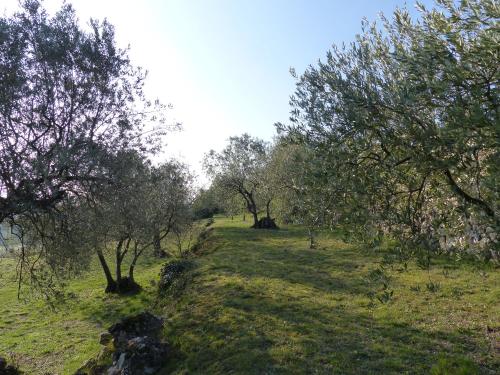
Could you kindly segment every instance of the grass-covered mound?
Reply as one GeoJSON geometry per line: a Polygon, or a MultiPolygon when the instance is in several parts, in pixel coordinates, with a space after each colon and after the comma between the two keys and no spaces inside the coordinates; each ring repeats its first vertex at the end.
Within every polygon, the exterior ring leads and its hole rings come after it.
{"type": "Polygon", "coordinates": [[[346,374],[375,373],[447,373],[493,373],[500,364],[498,353],[500,321],[500,273],[493,268],[441,259],[433,260],[428,272],[411,260],[406,267],[397,263],[380,266],[387,254],[383,250],[370,251],[342,242],[340,236],[320,237],[317,250],[309,250],[305,230],[298,227],[285,227],[278,231],[257,231],[248,228],[248,222],[217,218],[209,242],[196,252],[195,267],[189,268],[179,293],[165,293],[156,304],[158,275],[164,261],[149,259],[143,263],[137,273],[137,279],[144,288],[140,293],[130,296],[105,295],[101,270],[97,267],[87,276],[69,283],[68,290],[74,296],[52,313],[42,302],[25,303],[16,301],[16,286],[11,281],[13,262],[1,259],[0,312],[0,353],[14,352],[22,367],[30,374],[56,373],[69,375],[99,350],[98,335],[121,317],[151,308],[165,318],[165,337],[174,349],[175,356],[164,373],[185,374],[208,374],[231,373],[245,374],[336,373],[346,374]]]}

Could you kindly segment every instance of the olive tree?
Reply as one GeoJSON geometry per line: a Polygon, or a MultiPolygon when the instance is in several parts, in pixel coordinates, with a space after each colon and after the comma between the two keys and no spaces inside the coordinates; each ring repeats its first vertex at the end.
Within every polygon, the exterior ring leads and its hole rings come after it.
{"type": "Polygon", "coordinates": [[[107,22],[90,21],[90,30],[82,30],[71,6],[66,4],[51,18],[37,0],[22,1],[20,11],[12,16],[0,18],[0,123],[0,221],[28,212],[50,211],[69,194],[79,194],[95,181],[106,178],[101,166],[102,157],[122,147],[144,147],[145,143],[140,143],[144,125],[153,117],[161,115],[162,107],[153,105],[144,98],[143,89],[145,73],[131,64],[126,51],[116,46],[113,27],[107,22]]]}
{"type": "Polygon", "coordinates": [[[143,91],[145,72],[130,62],[127,50],[116,46],[113,25],[91,19],[88,30],[82,28],[72,7],[67,3],[53,16],[49,16],[38,0],[22,0],[19,11],[13,15],[0,17],[0,222],[14,228],[20,242],[31,247],[21,246],[19,276],[25,271],[33,275],[33,260],[39,265],[46,264],[50,268],[79,269],[87,258],[70,245],[84,237],[78,232],[73,211],[80,209],[81,203],[102,186],[114,184],[108,162],[126,149],[145,155],[158,149],[164,129],[164,106],[145,97],[143,91]],[[46,246],[51,240],[51,233],[64,231],[72,240],[46,246]]]}
{"type": "Polygon", "coordinates": [[[193,177],[186,166],[174,160],[170,160],[152,168],[150,184],[146,193],[143,199],[148,201],[151,206],[152,204],[149,220],[153,235],[154,255],[158,257],[162,257],[166,256],[166,252],[161,248],[161,242],[174,228],[178,228],[182,222],[193,221],[193,214],[192,210],[193,202],[193,177]]]}
{"type": "Polygon", "coordinates": [[[260,139],[254,138],[247,134],[243,134],[242,136],[229,138],[229,144],[220,152],[210,151],[205,157],[204,166],[209,176],[213,179],[212,183],[223,193],[225,199],[230,199],[237,195],[245,202],[246,209],[251,213],[254,221],[253,225],[254,229],[259,227],[259,219],[258,215],[263,205],[270,205],[266,203],[269,201],[265,186],[265,169],[269,152],[269,145],[260,139]]]}
{"type": "Polygon", "coordinates": [[[173,161],[153,167],[136,153],[123,153],[115,160],[112,167],[115,178],[114,183],[97,191],[90,204],[92,221],[99,227],[96,231],[95,249],[107,281],[106,291],[122,293],[135,290],[139,288],[134,278],[134,271],[138,260],[146,250],[154,250],[156,256],[160,250],[157,246],[185,217],[190,215],[191,177],[183,165],[173,161]],[[114,279],[105,256],[110,252],[114,255],[115,275],[114,279]],[[122,267],[126,256],[129,256],[128,276],[122,276],[122,267]]]}
{"type": "Polygon", "coordinates": [[[328,161],[329,172],[342,171],[347,173],[336,173],[352,202],[362,202],[362,211],[351,210],[350,220],[374,227],[374,232],[383,231],[428,247],[448,250],[475,249],[491,256],[498,243],[496,237],[499,226],[499,198],[498,187],[499,167],[498,60],[500,35],[498,31],[499,7],[495,1],[466,0],[458,3],[451,0],[437,0],[435,9],[429,10],[420,4],[421,20],[413,22],[405,9],[397,10],[392,19],[382,18],[383,28],[364,22],[362,34],[349,46],[332,48],[325,60],[310,68],[298,78],[296,92],[292,100],[292,119],[289,125],[278,124],[280,129],[315,152],[317,158],[328,161]]]}
{"type": "Polygon", "coordinates": [[[275,209],[282,221],[286,223],[291,222],[304,225],[308,229],[309,245],[311,249],[316,247],[316,232],[322,228],[331,228],[336,222],[342,205],[344,186],[338,186],[337,171],[331,171],[324,160],[315,156],[314,152],[302,144],[295,144],[291,140],[282,138],[278,141],[273,149],[268,169],[268,175],[274,191],[280,192],[275,199],[275,209]]]}

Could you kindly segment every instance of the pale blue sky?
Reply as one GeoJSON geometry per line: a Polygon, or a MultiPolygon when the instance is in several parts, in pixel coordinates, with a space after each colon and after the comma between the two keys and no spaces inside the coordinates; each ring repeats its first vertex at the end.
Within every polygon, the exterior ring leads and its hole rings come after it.
{"type": "MultiPolygon", "coordinates": [[[[294,81],[288,70],[293,66],[299,74],[309,65],[323,58],[331,45],[351,42],[359,31],[362,17],[375,21],[380,11],[389,16],[396,7],[406,6],[415,15],[414,1],[392,0],[308,0],[141,0],[71,0],[83,23],[90,18],[107,18],[115,25],[118,42],[123,46],[130,44],[132,60],[150,71],[147,89],[150,95],[174,106],[170,117],[183,123],[184,131],[169,136],[168,155],[173,155],[190,164],[197,174],[201,174],[200,162],[204,153],[212,148],[221,149],[229,136],[247,132],[270,141],[274,133],[273,123],[288,120],[288,100],[294,89],[294,81]]],[[[17,0],[0,0],[0,11],[16,9],[17,0]]],[[[57,9],[62,0],[45,0],[48,10],[57,9]]],[[[424,0],[423,4],[432,5],[433,0],[424,0]]]]}

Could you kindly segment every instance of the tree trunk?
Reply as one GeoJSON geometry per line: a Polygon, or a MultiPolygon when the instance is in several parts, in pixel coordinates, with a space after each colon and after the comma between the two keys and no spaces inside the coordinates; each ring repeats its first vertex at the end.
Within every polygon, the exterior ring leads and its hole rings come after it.
{"type": "Polygon", "coordinates": [[[118,291],[117,290],[117,284],[115,280],[113,278],[111,272],[104,256],[101,250],[97,250],[97,254],[102,268],[104,272],[106,278],[107,284],[105,291],[106,293],[110,293],[118,291]]]}
{"type": "Polygon", "coordinates": [[[313,229],[311,228],[308,229],[309,241],[309,248],[311,249],[315,249],[316,247],[315,237],[315,233],[313,229]]]}
{"type": "MultiPolygon", "coordinates": [[[[116,250],[116,282],[119,289],[122,282],[121,267],[121,266],[126,250],[123,251],[123,253],[122,253],[122,249],[124,240],[120,240],[117,245],[116,250]]],[[[128,240],[129,244],[130,240],[128,240]]],[[[128,243],[127,246],[128,248],[128,243]]]]}
{"type": "Polygon", "coordinates": [[[156,231],[153,238],[154,256],[158,258],[164,258],[166,255],[165,251],[162,249],[161,244],[161,239],[160,232],[158,231],[156,231]]]}
{"type": "Polygon", "coordinates": [[[130,282],[133,283],[135,283],[134,276],[135,262],[135,258],[134,261],[130,264],[129,269],[128,277],[130,282]]]}
{"type": "Polygon", "coordinates": [[[271,219],[270,214],[270,206],[271,200],[268,200],[266,204],[266,217],[269,219],[271,219]]]}
{"type": "Polygon", "coordinates": [[[131,263],[129,269],[129,279],[131,283],[135,283],[134,277],[134,273],[135,263],[131,263]]]}
{"type": "Polygon", "coordinates": [[[131,263],[129,267],[129,275],[128,275],[130,283],[132,284],[136,284],[134,278],[134,272],[135,266],[139,257],[142,253],[143,250],[138,251],[138,245],[136,242],[134,245],[134,256],[131,263]]]}
{"type": "Polygon", "coordinates": [[[258,224],[258,220],[257,207],[253,196],[253,192],[250,192],[244,189],[239,191],[241,195],[242,195],[245,200],[248,212],[249,212],[253,215],[254,221],[252,228],[257,228],[258,224]]]}
{"type": "Polygon", "coordinates": [[[247,202],[248,211],[252,214],[254,221],[253,227],[256,228],[258,225],[258,216],[257,207],[253,198],[253,196],[254,195],[250,194],[247,202]]]}
{"type": "MultiPolygon", "coordinates": [[[[137,261],[143,252],[145,248],[150,245],[143,246],[139,251],[139,244],[134,240],[133,254],[133,258],[130,264],[127,278],[122,279],[122,283],[120,293],[135,293],[141,289],[140,285],[135,282],[134,276],[134,272],[137,261]]],[[[129,244],[127,244],[128,249],[129,244]]]]}
{"type": "Polygon", "coordinates": [[[257,228],[258,224],[258,216],[256,211],[252,211],[252,213],[254,221],[253,227],[256,228],[257,228]]]}

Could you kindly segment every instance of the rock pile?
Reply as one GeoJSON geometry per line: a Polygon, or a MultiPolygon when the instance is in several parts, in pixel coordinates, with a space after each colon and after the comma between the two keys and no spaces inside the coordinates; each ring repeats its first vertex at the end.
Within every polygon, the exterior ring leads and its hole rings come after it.
{"type": "Polygon", "coordinates": [[[181,275],[192,267],[192,263],[187,260],[178,260],[165,264],[160,272],[160,280],[158,285],[159,287],[159,292],[162,293],[169,290],[172,285],[181,275]]]}
{"type": "Polygon", "coordinates": [[[89,362],[81,369],[75,375],[131,375],[154,374],[166,365],[170,351],[169,345],[161,341],[160,335],[163,325],[162,319],[146,312],[137,315],[125,318],[119,322],[110,327],[107,332],[102,333],[100,337],[100,343],[106,347],[101,352],[111,356],[111,365],[104,366],[98,363],[107,355],[101,355],[90,363],[89,362]]]}
{"type": "Polygon", "coordinates": [[[6,359],[0,357],[0,375],[17,375],[22,374],[17,368],[11,365],[8,365],[6,359]]]}

